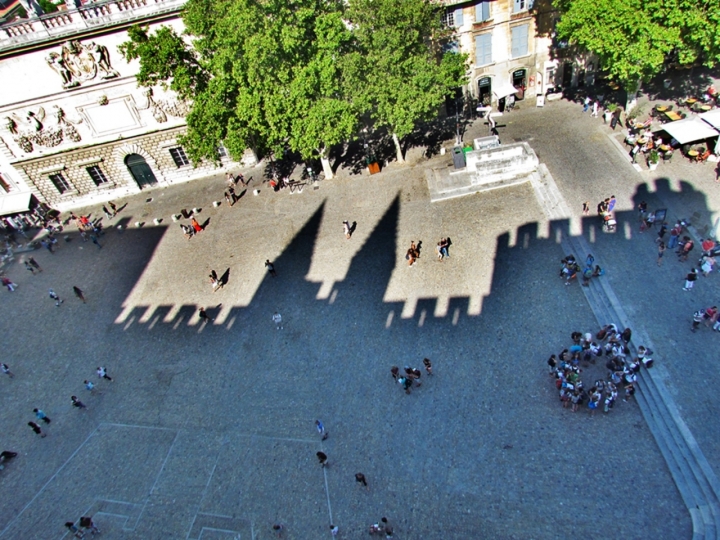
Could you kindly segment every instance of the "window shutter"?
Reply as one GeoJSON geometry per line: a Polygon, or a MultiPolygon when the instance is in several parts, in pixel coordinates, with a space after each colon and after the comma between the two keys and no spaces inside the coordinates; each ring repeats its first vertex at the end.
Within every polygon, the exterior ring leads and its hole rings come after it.
{"type": "Polygon", "coordinates": [[[476,66],[483,66],[492,63],[492,34],[483,34],[476,36],[476,66]]]}
{"type": "Polygon", "coordinates": [[[514,0],[514,5],[513,12],[516,13],[522,11],[523,4],[523,0],[514,0]]]}
{"type": "Polygon", "coordinates": [[[475,5],[475,18],[476,22],[483,22],[489,19],[489,9],[490,5],[488,1],[483,1],[475,5]]]}
{"type": "Polygon", "coordinates": [[[463,12],[462,8],[459,8],[454,11],[454,25],[455,27],[459,27],[463,25],[463,12]]]}
{"type": "Polygon", "coordinates": [[[529,25],[519,25],[521,26],[512,27],[511,32],[512,49],[511,54],[512,58],[515,58],[526,55],[528,51],[528,31],[529,25]]]}

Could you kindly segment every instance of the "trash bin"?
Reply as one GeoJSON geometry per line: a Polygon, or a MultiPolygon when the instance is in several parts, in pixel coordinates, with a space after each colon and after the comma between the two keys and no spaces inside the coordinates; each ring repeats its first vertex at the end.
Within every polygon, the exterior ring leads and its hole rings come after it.
{"type": "Polygon", "coordinates": [[[466,162],[465,155],[461,146],[454,146],[452,150],[454,167],[457,169],[461,169],[466,167],[466,162]]]}

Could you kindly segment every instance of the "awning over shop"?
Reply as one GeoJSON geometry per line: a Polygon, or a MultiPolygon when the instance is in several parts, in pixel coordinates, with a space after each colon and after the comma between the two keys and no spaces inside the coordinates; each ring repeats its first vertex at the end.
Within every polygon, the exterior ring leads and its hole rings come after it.
{"type": "Polygon", "coordinates": [[[720,131],[720,109],[715,109],[708,112],[702,113],[697,116],[702,119],[709,124],[715,128],[720,131]]]}
{"type": "Polygon", "coordinates": [[[29,209],[30,201],[32,195],[29,191],[24,193],[8,194],[0,196],[0,216],[3,216],[18,213],[25,212],[29,209]]]}
{"type": "Polygon", "coordinates": [[[720,133],[703,120],[697,117],[693,117],[664,124],[661,129],[668,133],[681,144],[685,144],[718,136],[720,133]]]}
{"type": "Polygon", "coordinates": [[[493,92],[497,98],[497,99],[501,99],[510,95],[517,93],[519,91],[513,85],[508,82],[504,82],[499,85],[499,88],[494,88],[493,92]]]}

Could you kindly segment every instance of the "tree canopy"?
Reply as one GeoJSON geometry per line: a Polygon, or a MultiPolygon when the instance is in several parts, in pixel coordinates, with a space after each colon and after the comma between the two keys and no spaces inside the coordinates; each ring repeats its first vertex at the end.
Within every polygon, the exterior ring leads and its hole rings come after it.
{"type": "Polygon", "coordinates": [[[661,72],[670,57],[681,64],[690,65],[699,61],[711,67],[720,60],[720,4],[715,0],[555,0],[555,5],[561,12],[561,18],[557,26],[557,36],[597,55],[603,68],[609,73],[610,77],[631,88],[661,72]]]}
{"type": "Polygon", "coordinates": [[[191,103],[187,132],[181,141],[192,160],[217,159],[217,148],[222,143],[233,156],[241,156],[246,148],[282,154],[286,148],[299,153],[303,159],[320,156],[327,174],[331,174],[326,157],[330,147],[355,137],[360,116],[371,110],[379,125],[387,125],[401,137],[412,131],[416,122],[434,113],[451,87],[460,86],[461,59],[440,54],[438,38],[442,35],[437,8],[430,0],[359,0],[348,8],[344,0],[189,0],[182,15],[187,34],[182,36],[165,26],[150,34],[146,28],[134,27],[129,32],[130,40],[119,47],[126,60],[140,59],[138,82],[141,86],[163,85],[191,103]]]}

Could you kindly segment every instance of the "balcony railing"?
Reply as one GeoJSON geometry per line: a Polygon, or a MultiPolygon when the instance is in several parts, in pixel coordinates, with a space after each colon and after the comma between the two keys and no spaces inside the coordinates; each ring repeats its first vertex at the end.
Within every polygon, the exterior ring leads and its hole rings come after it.
{"type": "Polygon", "coordinates": [[[0,25],[0,52],[44,41],[71,36],[82,31],[140,20],[149,17],[180,10],[187,0],[105,0],[98,2],[85,4],[78,8],[40,16],[0,25]]]}

